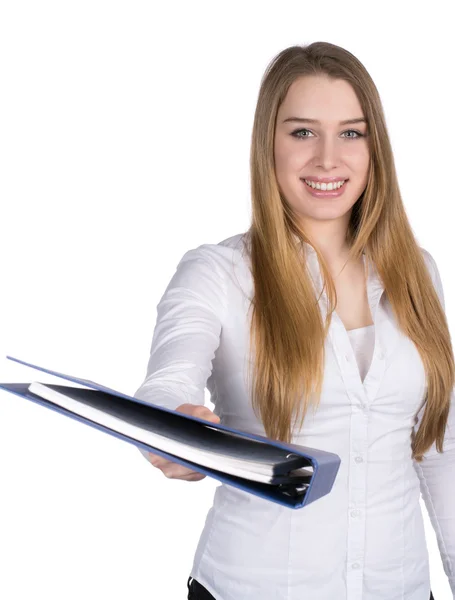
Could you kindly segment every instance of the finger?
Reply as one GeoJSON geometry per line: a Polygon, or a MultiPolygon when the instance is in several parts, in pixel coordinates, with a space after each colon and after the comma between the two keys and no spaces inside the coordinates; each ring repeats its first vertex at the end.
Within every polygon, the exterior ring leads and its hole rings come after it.
{"type": "Polygon", "coordinates": [[[150,463],[155,467],[161,458],[159,455],[153,453],[148,452],[148,459],[150,463]]]}
{"type": "Polygon", "coordinates": [[[149,462],[154,466],[161,469],[162,468],[168,464],[172,464],[173,463],[169,460],[159,455],[155,454],[149,453],[149,462]]]}
{"type": "Polygon", "coordinates": [[[191,473],[186,476],[182,476],[180,479],[188,481],[199,481],[205,478],[207,476],[201,473],[193,472],[195,473],[191,473]]]}
{"type": "Polygon", "coordinates": [[[215,414],[210,412],[211,413],[194,414],[193,416],[197,417],[209,423],[213,423],[216,424],[220,423],[220,418],[216,415],[215,414]]]}
{"type": "Polygon", "coordinates": [[[170,465],[166,465],[161,469],[165,476],[172,479],[179,478],[183,478],[189,475],[199,474],[192,470],[177,464],[171,463],[170,465]]]}
{"type": "Polygon", "coordinates": [[[219,422],[220,418],[207,407],[203,405],[196,405],[187,403],[179,406],[175,411],[194,416],[206,420],[213,422],[219,422]]]}
{"type": "Polygon", "coordinates": [[[220,420],[218,416],[205,406],[198,406],[193,412],[193,416],[195,416],[202,419],[213,422],[216,422],[220,420]]]}
{"type": "Polygon", "coordinates": [[[215,423],[219,423],[220,421],[220,417],[214,414],[213,414],[205,420],[215,423]]]}
{"type": "Polygon", "coordinates": [[[151,455],[149,460],[154,467],[162,471],[167,477],[174,478],[181,478],[189,474],[199,474],[195,471],[155,454],[149,453],[151,455]]]}

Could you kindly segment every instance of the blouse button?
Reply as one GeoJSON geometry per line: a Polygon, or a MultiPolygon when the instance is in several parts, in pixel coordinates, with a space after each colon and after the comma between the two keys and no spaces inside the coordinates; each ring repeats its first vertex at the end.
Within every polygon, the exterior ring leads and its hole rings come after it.
{"type": "Polygon", "coordinates": [[[352,566],[353,569],[356,569],[360,567],[359,563],[354,563],[352,566]]]}
{"type": "Polygon", "coordinates": [[[363,458],[361,456],[357,456],[356,458],[355,456],[355,462],[359,463],[363,462],[363,458]]]}

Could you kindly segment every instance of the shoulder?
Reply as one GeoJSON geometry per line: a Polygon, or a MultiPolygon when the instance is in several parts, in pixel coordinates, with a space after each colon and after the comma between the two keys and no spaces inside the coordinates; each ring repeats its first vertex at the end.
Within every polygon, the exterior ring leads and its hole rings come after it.
{"type": "Polygon", "coordinates": [[[246,233],[240,233],[225,239],[217,243],[205,243],[186,251],[178,263],[175,273],[167,287],[165,298],[176,294],[180,300],[184,298],[209,306],[223,319],[223,315],[227,309],[229,295],[232,289],[232,285],[242,279],[241,273],[245,273],[246,239],[246,233]]]}
{"type": "Polygon", "coordinates": [[[435,260],[430,252],[426,249],[422,247],[419,247],[421,251],[427,267],[434,282],[437,277],[439,277],[439,271],[435,260]]]}
{"type": "Polygon", "coordinates": [[[216,243],[205,243],[189,250],[182,257],[180,264],[189,262],[210,265],[219,272],[221,271],[230,272],[237,265],[247,260],[248,252],[248,232],[236,234],[216,243]]]}
{"type": "Polygon", "coordinates": [[[443,288],[442,283],[439,271],[437,264],[435,260],[429,251],[421,247],[420,248],[423,256],[434,286],[439,297],[444,307],[444,303],[443,288]]]}
{"type": "Polygon", "coordinates": [[[423,256],[428,268],[429,268],[431,273],[433,274],[436,267],[436,265],[435,261],[433,257],[428,250],[422,247],[420,247],[423,256]]]}

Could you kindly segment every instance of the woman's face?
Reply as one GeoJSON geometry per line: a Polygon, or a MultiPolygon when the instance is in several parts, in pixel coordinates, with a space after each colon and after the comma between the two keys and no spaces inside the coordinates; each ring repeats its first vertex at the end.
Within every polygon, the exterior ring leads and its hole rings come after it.
{"type": "Polygon", "coordinates": [[[321,221],[336,220],[347,226],[353,206],[366,187],[370,157],[366,122],[343,124],[342,121],[363,119],[364,115],[356,95],[351,85],[343,80],[336,80],[323,76],[304,76],[296,79],[290,87],[277,115],[274,152],[276,176],[282,194],[304,223],[321,221]],[[323,196],[316,197],[318,190],[313,190],[304,180],[318,181],[330,178],[346,181],[341,189],[341,195],[323,196]]]}

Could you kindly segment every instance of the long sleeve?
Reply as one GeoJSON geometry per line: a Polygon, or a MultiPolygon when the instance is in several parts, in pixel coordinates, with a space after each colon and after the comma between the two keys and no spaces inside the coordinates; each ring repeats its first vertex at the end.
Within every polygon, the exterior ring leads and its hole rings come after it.
{"type": "MultiPolygon", "coordinates": [[[[449,416],[445,433],[443,448],[443,453],[437,453],[435,442],[425,455],[421,463],[414,462],[414,466],[420,481],[420,489],[433,527],[435,532],[444,570],[448,578],[452,593],[455,600],[455,405],[455,392],[452,391],[449,416]]],[[[430,254],[426,252],[433,278],[433,282],[442,304],[445,309],[442,283],[436,263],[430,254]]],[[[423,406],[414,429],[417,431],[423,415],[423,406]]]]}
{"type": "MultiPolygon", "coordinates": [[[[204,404],[204,392],[207,380],[211,373],[215,352],[219,345],[223,318],[227,305],[226,301],[225,284],[212,246],[205,244],[184,254],[157,307],[157,315],[145,380],[133,396],[173,410],[183,403],[204,404]]],[[[147,451],[140,450],[143,455],[147,457],[147,451]]]]}

